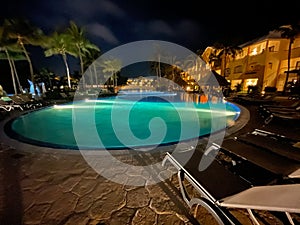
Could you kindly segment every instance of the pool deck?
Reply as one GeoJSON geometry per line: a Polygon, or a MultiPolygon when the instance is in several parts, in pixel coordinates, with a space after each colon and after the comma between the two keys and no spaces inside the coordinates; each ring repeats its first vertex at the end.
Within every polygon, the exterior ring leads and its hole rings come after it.
{"type": "MultiPolygon", "coordinates": [[[[84,225],[88,224],[93,225],[155,224],[197,224],[185,203],[182,200],[175,177],[170,175],[176,172],[170,168],[162,169],[157,167],[156,163],[160,163],[166,151],[172,150],[172,146],[163,146],[152,152],[110,151],[117,160],[136,167],[121,167],[111,162],[109,156],[102,155],[99,168],[104,168],[106,176],[101,170],[95,171],[79,151],[50,149],[34,146],[16,141],[9,138],[2,132],[0,136],[0,158],[1,162],[0,167],[0,196],[0,225],[19,225],[23,224],[50,225],[84,225]],[[109,173],[111,178],[121,181],[117,183],[106,178],[109,173]],[[149,170],[137,169],[145,165],[149,166],[149,170]]],[[[226,137],[264,126],[261,121],[253,107],[242,108],[241,116],[234,126],[226,130],[226,137]]],[[[233,212],[244,225],[252,224],[245,210],[234,210],[233,212]]],[[[203,211],[201,224],[211,224],[211,217],[203,211]]],[[[182,149],[190,147],[188,142],[181,145],[182,149]]],[[[1,122],[2,130],[4,123],[10,118],[6,118],[1,122]]],[[[272,216],[268,215],[267,220],[272,221],[272,216]]],[[[296,131],[289,130],[292,135],[296,131]]]]}

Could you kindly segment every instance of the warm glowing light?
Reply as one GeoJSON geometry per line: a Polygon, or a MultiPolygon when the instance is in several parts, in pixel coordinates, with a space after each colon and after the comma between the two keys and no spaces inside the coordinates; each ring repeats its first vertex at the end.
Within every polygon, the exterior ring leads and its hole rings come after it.
{"type": "MultiPolygon", "coordinates": [[[[224,116],[233,116],[239,114],[239,112],[233,112],[233,111],[218,109],[220,110],[208,108],[208,109],[201,108],[187,107],[184,108],[178,107],[177,108],[175,104],[176,111],[194,111],[200,113],[200,112],[204,113],[217,114],[224,116]]],[[[70,105],[54,105],[53,108],[56,109],[87,109],[98,108],[96,109],[107,107],[104,105],[90,105],[86,104],[78,105],[68,104],[70,105]]],[[[94,101],[98,102],[103,100],[88,100],[90,103],[90,101],[94,101]]],[[[123,101],[122,104],[124,103],[123,101]]],[[[127,104],[129,104],[128,102],[127,104]]]]}
{"type": "Polygon", "coordinates": [[[256,86],[258,81],[257,77],[256,79],[246,79],[245,81],[246,83],[246,87],[251,86],[256,86]]]}

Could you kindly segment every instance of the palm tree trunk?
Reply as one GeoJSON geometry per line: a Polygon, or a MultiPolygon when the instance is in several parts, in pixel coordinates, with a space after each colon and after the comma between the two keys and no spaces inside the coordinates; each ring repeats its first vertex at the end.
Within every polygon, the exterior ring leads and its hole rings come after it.
{"type": "Polygon", "coordinates": [[[290,63],[291,53],[291,49],[293,41],[291,39],[289,43],[288,54],[288,66],[286,76],[283,90],[283,94],[285,94],[287,85],[288,83],[290,68],[290,63]]]}
{"type": "Polygon", "coordinates": [[[66,69],[68,83],[68,87],[71,88],[70,76],[69,67],[67,62],[67,58],[66,54],[62,54],[62,56],[66,69]]]}
{"type": "Polygon", "coordinates": [[[82,55],[80,48],[81,47],[77,47],[78,49],[78,56],[80,61],[80,65],[82,80],[82,86],[85,87],[85,77],[83,76],[84,74],[84,67],[82,55]]]}
{"type": "Polygon", "coordinates": [[[19,38],[19,41],[24,53],[29,65],[30,74],[32,83],[33,83],[34,91],[35,95],[37,95],[38,94],[36,88],[34,74],[32,63],[31,58],[30,58],[28,53],[22,41],[19,38]]]}
{"type": "Polygon", "coordinates": [[[226,75],[226,63],[227,65],[226,61],[226,57],[227,59],[225,52],[223,58],[224,56],[224,60],[222,60],[223,62],[223,67],[222,69],[223,77],[227,76],[226,75]]]}
{"type": "Polygon", "coordinates": [[[158,57],[158,70],[159,76],[161,79],[161,67],[160,58],[160,54],[158,57]]]}
{"type": "Polygon", "coordinates": [[[95,78],[95,82],[98,88],[98,80],[96,67],[94,62],[93,65],[93,66],[95,78]]]}
{"type": "Polygon", "coordinates": [[[30,73],[31,77],[31,82],[32,80],[33,84],[35,84],[34,77],[34,73],[33,69],[32,62],[26,49],[23,43],[20,41],[20,44],[22,48],[26,58],[29,64],[30,73]]]}
{"type": "Polygon", "coordinates": [[[17,94],[16,82],[15,81],[14,71],[12,63],[12,59],[11,59],[9,54],[7,50],[5,48],[5,53],[6,53],[10,68],[11,72],[12,79],[14,91],[15,94],[17,94]]]}
{"type": "Polygon", "coordinates": [[[80,65],[81,70],[81,74],[82,76],[84,72],[84,68],[82,55],[80,49],[81,48],[77,48],[79,49],[78,57],[79,55],[80,65]]]}
{"type": "Polygon", "coordinates": [[[94,77],[92,75],[92,69],[93,68],[89,67],[88,68],[89,79],[88,79],[90,86],[92,86],[93,88],[94,82],[94,77]]]}
{"type": "Polygon", "coordinates": [[[21,93],[23,93],[23,89],[20,83],[18,75],[14,61],[13,59],[12,62],[13,67],[14,71],[14,75],[15,74],[19,89],[21,93]]]}

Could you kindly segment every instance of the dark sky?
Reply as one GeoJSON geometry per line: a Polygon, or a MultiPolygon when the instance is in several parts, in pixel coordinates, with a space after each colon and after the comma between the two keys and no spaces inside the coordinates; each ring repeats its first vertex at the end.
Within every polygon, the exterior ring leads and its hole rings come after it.
{"type": "MultiPolygon", "coordinates": [[[[296,1],[283,1],[277,4],[273,1],[236,1],[232,3],[228,1],[197,1],[185,0],[181,1],[159,0],[146,1],[106,0],[7,0],[1,3],[0,18],[24,17],[43,30],[46,34],[50,34],[53,30],[67,26],[71,19],[86,30],[88,38],[105,52],[119,45],[134,41],[152,39],[168,41],[181,45],[195,52],[217,42],[225,44],[241,44],[266,34],[271,30],[277,28],[281,25],[294,23],[300,20],[300,3],[296,1]]],[[[60,61],[53,67],[56,57],[43,59],[43,52],[36,50],[33,54],[41,54],[39,58],[32,61],[40,66],[48,66],[57,71],[64,66],[60,61]]]]}

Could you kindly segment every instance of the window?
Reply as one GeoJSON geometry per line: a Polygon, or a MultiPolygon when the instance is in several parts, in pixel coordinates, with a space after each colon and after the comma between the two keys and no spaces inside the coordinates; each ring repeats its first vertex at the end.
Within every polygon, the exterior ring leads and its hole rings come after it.
{"type": "Polygon", "coordinates": [[[248,65],[248,71],[255,71],[255,69],[257,66],[257,62],[254,62],[248,65]]]}
{"type": "Polygon", "coordinates": [[[242,66],[236,66],[234,69],[234,73],[242,73],[242,66]]]}
{"type": "Polygon", "coordinates": [[[270,62],[268,64],[268,69],[272,69],[273,64],[270,62]]]}
{"type": "Polygon", "coordinates": [[[226,76],[229,76],[230,74],[230,68],[226,68],[225,73],[226,76]]]}
{"type": "Polygon", "coordinates": [[[269,48],[269,52],[275,52],[275,46],[270,46],[269,48]]]}

